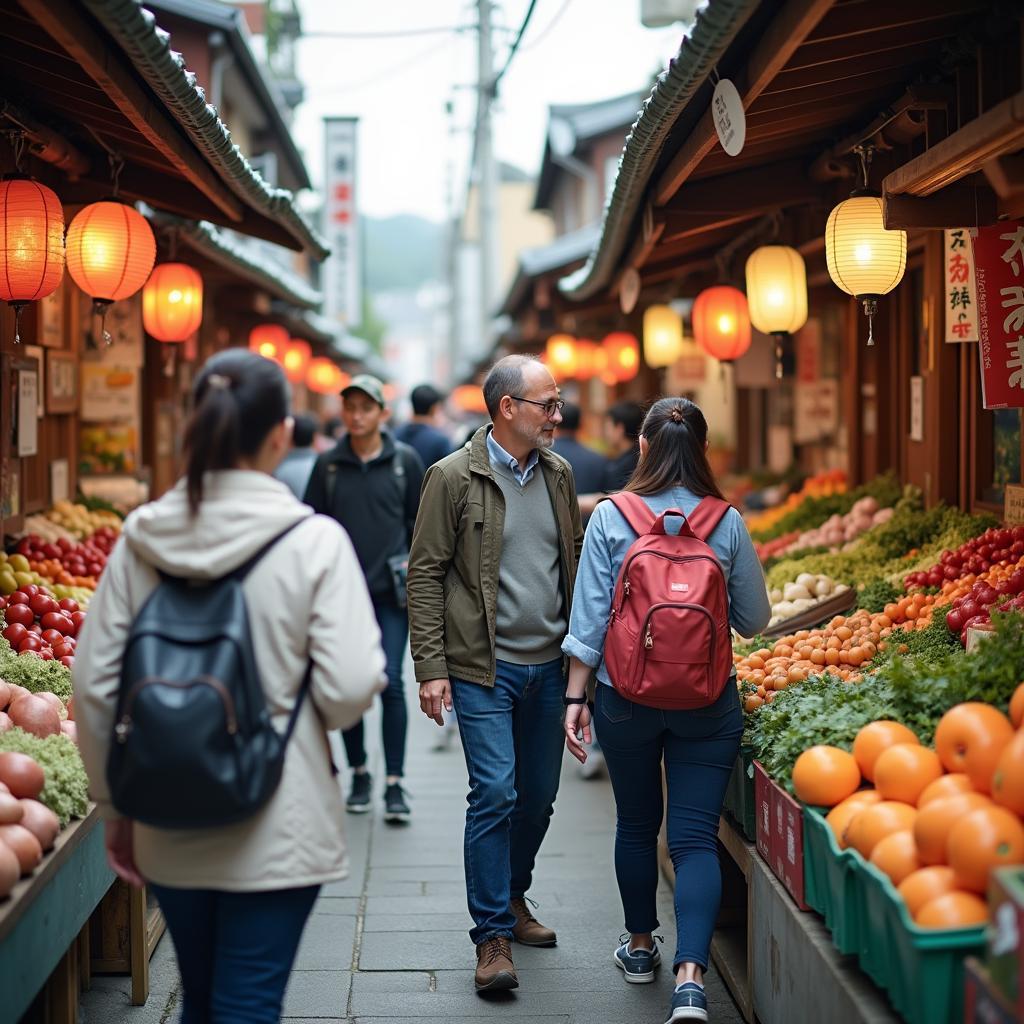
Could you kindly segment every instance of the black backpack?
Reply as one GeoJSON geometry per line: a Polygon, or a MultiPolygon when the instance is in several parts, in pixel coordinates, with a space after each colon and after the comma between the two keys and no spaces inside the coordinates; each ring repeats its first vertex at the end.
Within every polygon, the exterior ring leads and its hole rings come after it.
{"type": "Polygon", "coordinates": [[[310,683],[313,662],[308,665],[284,734],[273,728],[255,659],[242,583],[255,566],[298,522],[274,538],[239,568],[216,581],[184,579],[165,575],[133,621],[123,655],[115,727],[107,764],[107,778],[113,805],[124,816],[162,829],[219,827],[251,817],[269,800],[280,782],[286,748],[310,683]]]}

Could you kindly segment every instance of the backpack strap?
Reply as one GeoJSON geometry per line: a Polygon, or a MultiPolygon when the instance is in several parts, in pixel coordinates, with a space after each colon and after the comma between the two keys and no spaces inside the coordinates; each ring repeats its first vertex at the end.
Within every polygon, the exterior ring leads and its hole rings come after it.
{"type": "Polygon", "coordinates": [[[609,499],[625,519],[631,528],[640,536],[650,532],[656,521],[657,517],[639,495],[624,491],[610,495],[609,499]]]}
{"type": "Polygon", "coordinates": [[[691,530],[697,538],[706,543],[713,532],[731,507],[727,501],[713,496],[706,496],[686,518],[691,530]]]}
{"type": "Polygon", "coordinates": [[[293,523],[265,544],[252,556],[248,560],[231,572],[227,574],[225,578],[230,577],[236,579],[241,582],[270,551],[280,541],[310,517],[305,517],[293,523]]]}

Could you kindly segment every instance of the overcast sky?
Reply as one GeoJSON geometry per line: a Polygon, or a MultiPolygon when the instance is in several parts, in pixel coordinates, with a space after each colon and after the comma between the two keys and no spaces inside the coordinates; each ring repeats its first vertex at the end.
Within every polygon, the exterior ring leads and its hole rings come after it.
{"type": "MultiPolygon", "coordinates": [[[[436,220],[444,219],[447,184],[451,175],[458,195],[464,194],[475,105],[476,54],[476,34],[468,31],[383,38],[320,37],[317,32],[371,33],[474,25],[477,4],[463,0],[299,0],[305,36],[299,47],[299,75],[306,85],[306,101],[299,109],[293,130],[315,183],[322,180],[322,120],[324,116],[359,116],[359,207],[364,214],[380,217],[408,211],[436,220]],[[449,99],[455,103],[455,117],[449,120],[444,107],[449,99]],[[450,135],[451,120],[458,131],[450,135]]],[[[639,22],[640,0],[538,0],[529,28],[502,84],[495,128],[495,147],[498,157],[535,174],[542,156],[548,104],[588,102],[642,89],[678,50],[682,28],[644,29],[639,22]]],[[[507,0],[498,4],[493,21],[504,30],[495,33],[495,67],[501,67],[529,0],[507,0]]]]}

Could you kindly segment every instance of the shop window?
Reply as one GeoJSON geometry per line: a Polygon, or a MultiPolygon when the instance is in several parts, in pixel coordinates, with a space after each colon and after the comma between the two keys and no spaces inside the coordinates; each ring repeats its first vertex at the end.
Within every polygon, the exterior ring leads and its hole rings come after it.
{"type": "Polygon", "coordinates": [[[1021,483],[1022,427],[1022,411],[1018,409],[999,409],[992,412],[991,455],[991,484],[983,488],[981,497],[986,503],[999,504],[1003,502],[1005,485],[1021,483]]]}

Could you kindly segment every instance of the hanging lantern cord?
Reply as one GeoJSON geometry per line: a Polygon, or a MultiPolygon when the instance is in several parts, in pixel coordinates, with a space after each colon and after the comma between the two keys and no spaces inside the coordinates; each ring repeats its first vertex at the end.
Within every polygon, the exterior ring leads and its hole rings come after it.
{"type": "Polygon", "coordinates": [[[869,172],[874,152],[874,147],[869,144],[859,144],[854,150],[858,157],[861,171],[861,189],[868,190],[869,172]]]}
{"type": "Polygon", "coordinates": [[[14,308],[15,316],[15,323],[14,344],[20,344],[20,326],[22,313],[27,303],[20,301],[9,303],[14,308]]]}
{"type": "Polygon", "coordinates": [[[106,315],[112,303],[108,300],[95,299],[93,305],[94,315],[99,315],[103,342],[105,347],[111,347],[113,339],[106,326],[106,315]]]}
{"type": "Polygon", "coordinates": [[[124,166],[124,161],[120,154],[108,149],[108,159],[112,181],[112,193],[114,198],[119,197],[119,186],[120,176],[124,166]]]}
{"type": "Polygon", "coordinates": [[[786,335],[782,332],[777,332],[774,334],[775,342],[775,378],[780,381],[783,377],[783,340],[786,335]]]}
{"type": "Polygon", "coordinates": [[[873,329],[873,318],[877,311],[877,301],[874,297],[863,299],[863,308],[868,318],[869,330],[867,345],[872,347],[874,346],[873,329]]]}
{"type": "Polygon", "coordinates": [[[8,141],[12,149],[16,174],[23,175],[23,162],[24,156],[27,146],[27,141],[26,134],[23,128],[15,128],[6,130],[2,133],[7,136],[8,141]]]}

